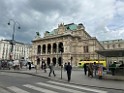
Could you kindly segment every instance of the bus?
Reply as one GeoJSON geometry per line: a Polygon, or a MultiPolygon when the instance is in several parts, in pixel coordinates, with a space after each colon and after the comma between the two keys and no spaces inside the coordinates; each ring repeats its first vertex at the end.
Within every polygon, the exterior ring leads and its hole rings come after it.
{"type": "Polygon", "coordinates": [[[88,60],[86,61],[87,60],[78,62],[78,67],[83,67],[85,63],[87,64],[96,62],[96,64],[102,64],[105,68],[106,66],[106,61],[104,60],[98,60],[100,61],[96,60],[88,60]]]}

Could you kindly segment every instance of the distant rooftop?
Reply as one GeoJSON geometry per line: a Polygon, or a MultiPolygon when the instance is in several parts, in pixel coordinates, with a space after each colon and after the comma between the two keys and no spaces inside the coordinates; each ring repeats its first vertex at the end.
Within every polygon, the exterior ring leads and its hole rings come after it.
{"type": "MultiPolygon", "coordinates": [[[[27,45],[31,45],[29,44],[24,43],[16,41],[15,41],[15,43],[20,44],[27,45]]],[[[4,41],[11,42],[13,40],[4,39],[6,40],[0,40],[0,41],[4,41]]]]}
{"type": "Polygon", "coordinates": [[[101,41],[99,42],[103,44],[108,43],[115,43],[120,42],[124,42],[124,40],[122,39],[114,39],[116,40],[111,40],[101,41]]]}

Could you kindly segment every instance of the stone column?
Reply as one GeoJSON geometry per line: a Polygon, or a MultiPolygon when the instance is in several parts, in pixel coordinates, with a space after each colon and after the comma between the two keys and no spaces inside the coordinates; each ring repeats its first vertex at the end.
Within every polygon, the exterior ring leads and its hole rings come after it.
{"type": "Polygon", "coordinates": [[[58,49],[59,49],[58,43],[56,43],[57,47],[57,52],[56,50],[57,54],[59,53],[58,49]]]}
{"type": "Polygon", "coordinates": [[[51,44],[51,54],[53,54],[53,44],[51,44]]]}

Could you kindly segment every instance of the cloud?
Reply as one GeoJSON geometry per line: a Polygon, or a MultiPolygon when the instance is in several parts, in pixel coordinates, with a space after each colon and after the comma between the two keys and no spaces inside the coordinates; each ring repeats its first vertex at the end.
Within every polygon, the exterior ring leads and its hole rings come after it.
{"type": "Polygon", "coordinates": [[[53,0],[55,1],[49,0],[0,0],[0,12],[1,10],[0,17],[0,36],[3,37],[11,39],[12,31],[12,25],[10,26],[7,25],[9,19],[13,19],[19,22],[21,27],[21,29],[20,30],[16,29],[15,35],[15,39],[24,42],[30,42],[35,36],[35,32],[36,32],[40,31],[42,38],[45,31],[51,31],[58,26],[61,22],[68,23],[83,23],[85,27],[87,32],[92,36],[96,36],[99,40],[114,39],[116,39],[122,37],[121,34],[117,34],[116,36],[110,37],[110,33],[105,33],[106,31],[106,27],[108,28],[111,33],[111,34],[116,32],[119,28],[124,26],[124,25],[122,25],[124,18],[124,4],[123,0],[53,0]],[[116,31],[114,32],[113,31],[116,27],[116,31]]]}

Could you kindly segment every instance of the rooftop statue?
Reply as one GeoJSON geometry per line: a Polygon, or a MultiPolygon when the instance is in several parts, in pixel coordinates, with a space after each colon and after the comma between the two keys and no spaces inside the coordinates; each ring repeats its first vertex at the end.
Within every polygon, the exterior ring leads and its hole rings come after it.
{"type": "Polygon", "coordinates": [[[36,36],[40,36],[40,33],[38,32],[36,32],[36,36]]]}
{"type": "Polygon", "coordinates": [[[37,32],[36,33],[35,39],[39,39],[41,35],[39,34],[41,33],[37,32]]]}

